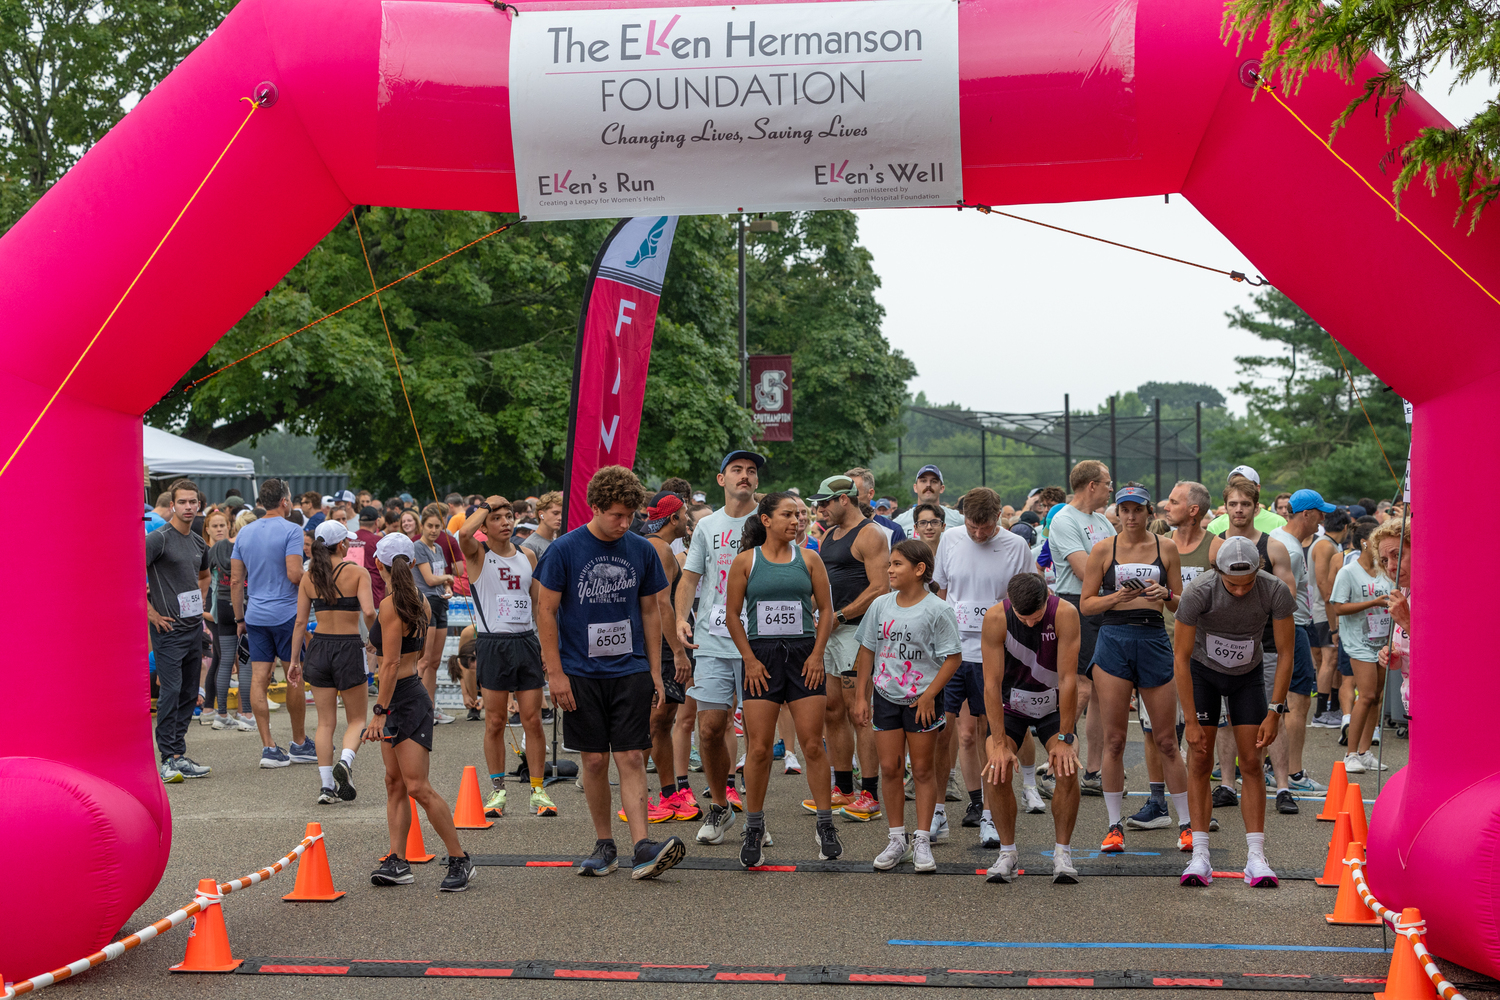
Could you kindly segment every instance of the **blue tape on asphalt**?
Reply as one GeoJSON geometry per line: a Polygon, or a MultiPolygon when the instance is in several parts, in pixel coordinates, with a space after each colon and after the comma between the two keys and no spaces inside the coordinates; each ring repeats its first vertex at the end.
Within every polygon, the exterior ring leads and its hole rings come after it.
{"type": "MultiPolygon", "coordinates": [[[[1325,801],[1325,797],[1316,795],[1297,795],[1293,797],[1295,801],[1312,801],[1321,802],[1325,801]]],[[[1126,797],[1144,797],[1150,795],[1150,792],[1125,792],[1126,797]]],[[[1365,805],[1373,805],[1377,799],[1363,799],[1365,805]]],[[[1275,798],[1276,792],[1266,792],[1267,799],[1275,798]]]]}
{"type": "Polygon", "coordinates": [[[1253,944],[1151,942],[996,942],[940,940],[890,939],[888,945],[1037,949],[1051,948],[1058,949],[1179,950],[1205,950],[1364,953],[1388,953],[1389,949],[1379,948],[1334,946],[1259,945],[1253,944]]]}

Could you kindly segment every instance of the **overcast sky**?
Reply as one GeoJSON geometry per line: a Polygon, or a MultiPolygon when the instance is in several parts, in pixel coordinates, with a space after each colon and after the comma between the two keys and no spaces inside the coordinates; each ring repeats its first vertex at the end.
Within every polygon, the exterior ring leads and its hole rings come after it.
{"type": "MultiPolygon", "coordinates": [[[[956,402],[975,409],[1010,411],[1060,410],[1067,391],[1074,407],[1092,408],[1110,396],[1151,380],[1208,382],[1227,394],[1237,380],[1234,355],[1253,353],[1260,342],[1244,332],[1228,330],[1223,314],[1235,305],[1248,305],[1252,290],[1227,278],[997,216],[969,211],[918,209],[860,211],[860,236],[883,283],[876,296],[886,309],[884,332],[890,343],[913,360],[919,373],[909,387],[935,403],[956,402]],[[1118,350],[1119,343],[1161,334],[1170,343],[1197,342],[1195,351],[1118,350]],[[1063,342],[1074,364],[1059,365],[1056,347],[1063,342]]],[[[1241,253],[1180,196],[1166,203],[1160,197],[1004,208],[1016,214],[1223,269],[1256,273],[1241,253]]],[[[1447,78],[1434,78],[1423,89],[1424,96],[1451,121],[1466,120],[1495,89],[1472,83],[1449,94],[1447,78]]],[[[1243,413],[1243,399],[1230,397],[1231,408],[1243,413]]]]}

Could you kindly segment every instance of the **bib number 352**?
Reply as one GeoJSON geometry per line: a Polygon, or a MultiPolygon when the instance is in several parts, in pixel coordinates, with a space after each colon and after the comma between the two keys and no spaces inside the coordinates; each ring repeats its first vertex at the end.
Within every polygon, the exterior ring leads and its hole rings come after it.
{"type": "Polygon", "coordinates": [[[629,619],[617,622],[596,624],[591,622],[588,626],[588,654],[589,658],[618,656],[630,653],[633,648],[631,623],[629,619]]]}

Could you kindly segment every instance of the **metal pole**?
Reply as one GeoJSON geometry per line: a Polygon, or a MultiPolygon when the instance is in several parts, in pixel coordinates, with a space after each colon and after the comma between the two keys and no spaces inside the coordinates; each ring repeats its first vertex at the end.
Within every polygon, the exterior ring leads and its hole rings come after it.
{"type": "Polygon", "coordinates": [[[898,475],[903,475],[903,449],[904,437],[898,437],[898,475]]]}
{"type": "Polygon", "coordinates": [[[1065,461],[1064,480],[1066,490],[1072,488],[1069,479],[1072,467],[1071,450],[1070,395],[1065,392],[1064,403],[1064,457],[1065,461]]]}
{"type": "Polygon", "coordinates": [[[1201,419],[1202,407],[1201,400],[1195,403],[1195,442],[1196,468],[1195,481],[1202,483],[1202,432],[1201,419]]]}
{"type": "Polygon", "coordinates": [[[1154,458],[1155,488],[1155,495],[1159,500],[1162,494],[1161,471],[1161,442],[1160,397],[1155,397],[1153,404],[1153,412],[1155,431],[1155,454],[1154,458]]]}
{"type": "Polygon", "coordinates": [[[738,320],[740,372],[739,379],[739,398],[741,406],[748,408],[748,381],[747,366],[748,360],[746,314],[746,268],[745,264],[746,250],[745,234],[746,230],[744,215],[740,215],[738,222],[738,320]]]}
{"type": "Polygon", "coordinates": [[[1116,396],[1112,395],[1109,400],[1110,436],[1110,466],[1111,476],[1118,475],[1117,460],[1116,414],[1116,396]]]}
{"type": "Polygon", "coordinates": [[[987,459],[986,452],[986,442],[987,434],[985,429],[981,423],[980,432],[981,486],[987,485],[986,476],[987,459]]]}

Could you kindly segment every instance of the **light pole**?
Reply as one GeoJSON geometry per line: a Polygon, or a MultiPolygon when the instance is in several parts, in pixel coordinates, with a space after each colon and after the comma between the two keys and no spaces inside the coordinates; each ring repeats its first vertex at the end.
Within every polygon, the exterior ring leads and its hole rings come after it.
{"type": "MultiPolygon", "coordinates": [[[[748,362],[746,308],[746,218],[742,213],[738,218],[738,323],[739,345],[739,400],[742,407],[749,408],[748,389],[748,362]]],[[[779,224],[774,220],[766,220],[762,218],[751,221],[748,228],[751,233],[779,233],[779,224]]]]}

